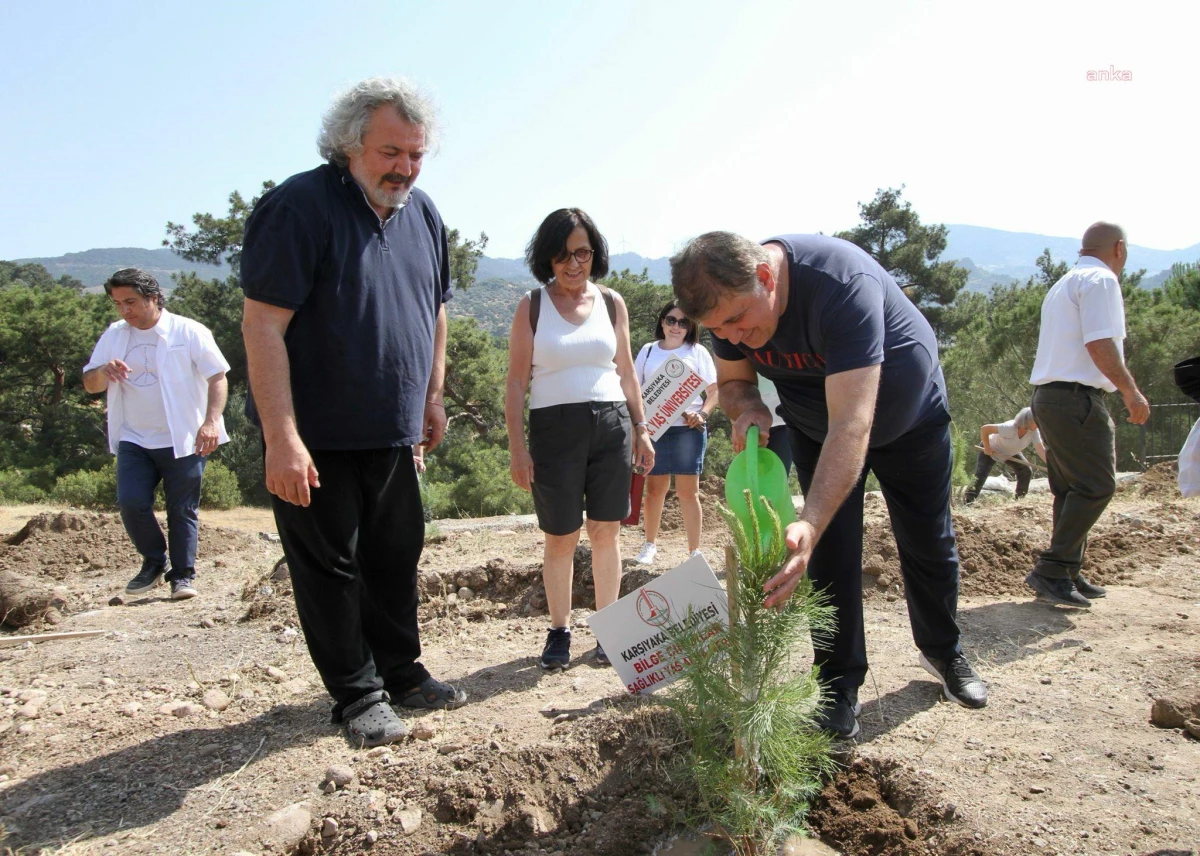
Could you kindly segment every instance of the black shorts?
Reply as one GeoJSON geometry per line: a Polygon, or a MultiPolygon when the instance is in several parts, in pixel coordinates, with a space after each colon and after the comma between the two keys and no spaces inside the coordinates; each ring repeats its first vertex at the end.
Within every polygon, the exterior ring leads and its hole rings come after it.
{"type": "Polygon", "coordinates": [[[541,530],[552,535],[568,535],[582,528],[584,507],[589,519],[600,521],[620,521],[629,515],[632,466],[632,433],[627,404],[623,402],[582,402],[532,409],[529,418],[529,447],[534,464],[533,499],[541,530]]]}

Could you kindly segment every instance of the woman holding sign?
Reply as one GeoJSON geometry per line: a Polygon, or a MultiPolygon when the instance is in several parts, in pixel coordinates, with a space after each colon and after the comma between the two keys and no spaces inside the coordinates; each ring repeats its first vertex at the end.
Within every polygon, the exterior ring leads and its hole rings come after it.
{"type": "Polygon", "coordinates": [[[638,381],[643,386],[661,372],[673,357],[679,360],[706,383],[703,402],[698,396],[680,413],[675,413],[676,423],[657,436],[655,464],[646,481],[645,531],[646,539],[635,561],[645,565],[653,565],[657,552],[656,540],[666,497],[672,476],[684,520],[689,552],[695,554],[699,550],[702,525],[702,512],[699,497],[699,480],[707,443],[707,419],[717,405],[716,371],[711,355],[698,341],[698,324],[686,318],[673,300],[660,311],[654,331],[655,340],[641,349],[635,362],[638,381]]]}
{"type": "MultiPolygon", "coordinates": [[[[539,524],[545,535],[543,578],[551,624],[539,665],[550,671],[570,666],[570,652],[573,561],[586,509],[597,610],[608,606],[619,597],[621,566],[619,547],[620,522],[628,515],[632,464],[648,468],[654,464],[654,452],[633,367],[626,305],[619,294],[591,281],[608,273],[608,246],[592,220],[581,209],[559,209],[548,216],[528,245],[525,259],[533,276],[545,286],[526,294],[519,303],[511,326],[505,408],[513,482],[532,493],[539,524]],[[525,445],[524,402],[529,389],[529,446],[525,445]]],[[[602,666],[610,662],[599,644],[594,655],[602,666]]]]}

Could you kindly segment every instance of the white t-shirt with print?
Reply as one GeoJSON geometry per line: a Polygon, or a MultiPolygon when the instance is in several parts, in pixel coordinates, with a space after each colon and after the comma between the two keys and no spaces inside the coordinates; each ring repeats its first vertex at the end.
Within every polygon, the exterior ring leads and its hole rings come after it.
{"type": "MultiPolygon", "coordinates": [[[[643,386],[648,378],[652,378],[669,358],[677,358],[681,360],[699,375],[704,382],[706,387],[716,382],[717,376],[714,362],[710,354],[702,345],[685,343],[674,350],[661,349],[659,341],[655,342],[641,348],[635,362],[635,367],[639,386],[643,386]]],[[[687,407],[685,412],[698,412],[702,409],[703,401],[698,397],[687,407]]]]}
{"type": "Polygon", "coordinates": [[[1018,456],[1033,443],[1041,443],[1040,433],[1035,429],[1028,431],[1022,438],[1019,435],[1016,419],[996,425],[997,431],[990,436],[989,441],[993,459],[1002,462],[1007,459],[1018,456]]]}
{"type": "Polygon", "coordinates": [[[122,387],[124,403],[120,440],[131,442],[148,449],[172,447],[172,439],[159,378],[157,353],[160,337],[154,328],[144,330],[133,328],[130,332],[128,346],[122,359],[129,368],[129,375],[122,387]]]}

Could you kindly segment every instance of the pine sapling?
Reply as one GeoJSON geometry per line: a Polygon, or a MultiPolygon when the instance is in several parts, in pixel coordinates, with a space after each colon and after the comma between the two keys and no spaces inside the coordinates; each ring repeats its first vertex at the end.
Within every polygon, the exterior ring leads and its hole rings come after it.
{"type": "Polygon", "coordinates": [[[789,834],[803,833],[803,821],[811,799],[819,792],[822,777],[831,772],[830,739],[815,726],[814,719],[821,696],[816,674],[797,654],[811,632],[829,633],[833,624],[833,611],[804,576],[786,605],[764,608],[764,583],[779,571],[788,554],[779,517],[766,498],[766,521],[755,515],[749,491],[744,491],[753,531],[748,531],[728,509],[721,509],[736,543],[726,549],[729,627],[716,635],[703,625],[676,632],[673,640],[682,649],[687,665],[664,702],[680,714],[689,743],[689,771],[698,790],[702,818],[742,856],[773,853],[789,834]]]}

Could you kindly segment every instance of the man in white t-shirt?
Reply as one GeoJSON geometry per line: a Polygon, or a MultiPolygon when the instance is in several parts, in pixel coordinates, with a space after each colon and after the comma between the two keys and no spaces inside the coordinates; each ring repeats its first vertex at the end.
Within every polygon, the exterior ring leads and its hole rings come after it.
{"type": "Polygon", "coordinates": [[[1086,607],[1107,592],[1086,579],[1080,571],[1088,533],[1115,493],[1115,426],[1104,402],[1104,392],[1120,391],[1132,424],[1143,424],[1149,416],[1149,405],[1124,363],[1125,316],[1119,278],[1129,253],[1123,229],[1112,223],[1098,222],[1086,229],[1077,265],[1050,288],[1042,304],[1038,350],[1030,381],[1036,387],[1032,401],[1033,414],[1046,444],[1049,481],[1054,498],[1053,529],[1050,548],[1043,552],[1025,582],[1040,595],[1062,605],[1086,607]]]}
{"type": "Polygon", "coordinates": [[[83,373],[83,385],[89,393],[107,392],[109,449],[117,456],[117,501],[127,533],[143,559],[141,570],[125,587],[128,594],[142,594],[154,588],[164,576],[171,586],[171,599],[180,600],[195,597],[195,563],[198,541],[198,510],[202,478],[208,455],[227,440],[222,413],[227,397],[227,363],[209,330],[198,322],[166,311],[160,286],[152,275],[133,267],[116,271],[103,286],[124,320],[111,324],[100,338],[83,373]],[[164,537],[153,510],[155,488],[161,480],[165,490],[169,537],[164,537]]]}
{"type": "Polygon", "coordinates": [[[964,492],[964,502],[969,505],[979,496],[995,464],[1006,466],[1014,472],[1016,477],[1015,498],[1019,500],[1027,494],[1032,476],[1032,467],[1022,453],[1032,443],[1041,459],[1046,460],[1046,451],[1041,439],[1031,408],[1027,407],[1021,410],[1014,419],[1002,423],[984,425],[981,429],[981,442],[975,470],[976,482],[964,492]]]}

